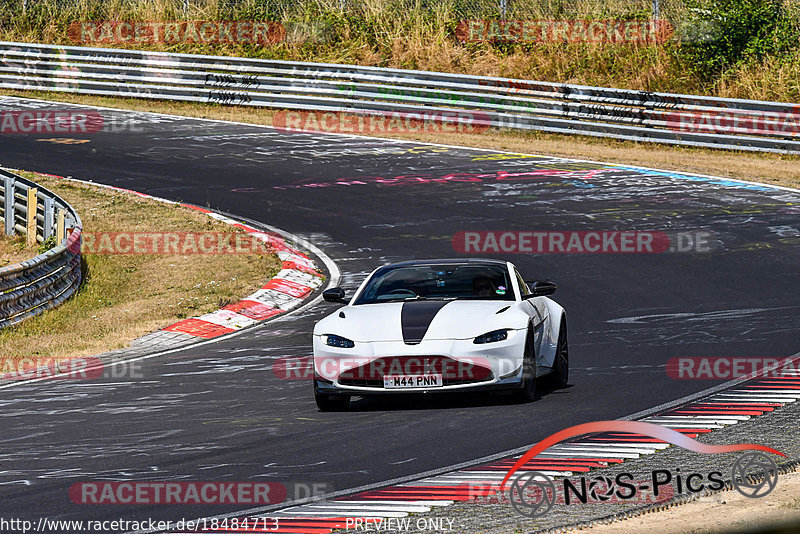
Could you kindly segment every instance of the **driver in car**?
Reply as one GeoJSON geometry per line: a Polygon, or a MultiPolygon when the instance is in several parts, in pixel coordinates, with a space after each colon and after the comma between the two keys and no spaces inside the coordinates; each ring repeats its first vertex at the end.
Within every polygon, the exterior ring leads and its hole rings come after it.
{"type": "Polygon", "coordinates": [[[494,286],[489,278],[485,277],[478,277],[473,280],[473,296],[483,298],[494,296],[496,292],[494,286]]]}

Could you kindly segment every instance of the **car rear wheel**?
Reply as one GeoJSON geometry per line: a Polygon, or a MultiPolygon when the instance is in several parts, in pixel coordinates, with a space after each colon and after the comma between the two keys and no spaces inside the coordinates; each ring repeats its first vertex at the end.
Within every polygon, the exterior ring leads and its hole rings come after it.
{"type": "Polygon", "coordinates": [[[525,344],[522,369],[523,370],[521,387],[513,393],[516,401],[522,403],[533,401],[536,397],[536,384],[535,361],[534,334],[533,330],[529,325],[525,344]]]}

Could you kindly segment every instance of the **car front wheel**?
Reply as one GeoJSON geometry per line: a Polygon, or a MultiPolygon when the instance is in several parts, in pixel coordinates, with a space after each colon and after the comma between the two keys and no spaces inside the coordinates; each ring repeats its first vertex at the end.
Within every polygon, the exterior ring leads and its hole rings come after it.
{"type": "Polygon", "coordinates": [[[315,391],[315,400],[319,411],[324,412],[344,411],[349,407],[350,399],[350,395],[332,395],[320,394],[315,391]]]}
{"type": "Polygon", "coordinates": [[[533,401],[536,397],[536,382],[535,363],[534,332],[530,325],[527,332],[523,357],[522,372],[522,380],[521,387],[515,391],[514,396],[516,401],[522,403],[533,401]]]}
{"type": "Polygon", "coordinates": [[[567,327],[566,319],[562,319],[559,334],[557,348],[552,376],[553,385],[559,388],[567,387],[569,374],[569,357],[568,350],[567,327]]]}

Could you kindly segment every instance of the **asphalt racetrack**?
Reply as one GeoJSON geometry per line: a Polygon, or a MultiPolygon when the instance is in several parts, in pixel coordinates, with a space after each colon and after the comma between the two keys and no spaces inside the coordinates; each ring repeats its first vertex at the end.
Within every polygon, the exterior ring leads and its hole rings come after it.
{"type": "MultiPolygon", "coordinates": [[[[800,337],[800,193],[763,186],[595,163],[355,137],[284,132],[256,126],[123,112],[102,112],[125,126],[118,131],[68,135],[70,142],[53,134],[0,136],[0,165],[100,182],[212,208],[279,227],[314,242],[337,263],[350,290],[378,265],[406,259],[467,256],[454,249],[453,236],[462,231],[616,231],[710,232],[712,251],[650,254],[484,254],[513,261],[528,280],[551,278],[560,285],[554,298],[568,310],[572,385],[562,391],[542,389],[539,401],[517,406],[498,396],[356,401],[346,413],[318,413],[309,381],[278,379],[271,369],[277,357],[310,355],[313,323],[336,308],[325,303],[221,341],[143,361],[141,380],[47,381],[1,389],[0,516],[90,519],[180,519],[235,511],[233,507],[77,505],[67,494],[72,483],[101,480],[322,482],[339,491],[443,467],[530,444],[572,424],[622,417],[709,387],[720,381],[671,379],[664,368],[668,359],[683,356],[781,357],[797,353],[800,337]]],[[[65,105],[0,97],[1,110],[64,109],[65,105]]]]}

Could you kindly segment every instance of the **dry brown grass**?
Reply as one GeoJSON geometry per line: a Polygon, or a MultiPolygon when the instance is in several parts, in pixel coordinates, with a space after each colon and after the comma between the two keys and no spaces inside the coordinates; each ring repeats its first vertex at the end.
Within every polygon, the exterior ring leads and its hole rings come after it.
{"type": "Polygon", "coordinates": [[[5,235],[4,225],[0,223],[0,268],[12,264],[21,262],[33,258],[38,252],[38,247],[27,247],[25,236],[9,236],[5,235]]]}
{"type": "MultiPolygon", "coordinates": [[[[188,14],[174,8],[181,3],[161,0],[148,1],[106,0],[98,10],[91,2],[59,3],[55,0],[38,0],[30,5],[27,17],[0,26],[0,39],[5,40],[77,45],[69,36],[68,27],[74,21],[133,20],[150,21],[203,20],[277,20],[299,37],[268,45],[240,43],[144,43],[100,44],[101,46],[304,61],[312,61],[406,68],[635,89],[793,102],[800,100],[800,54],[736,66],[710,80],[690,73],[690,67],[681,56],[677,40],[655,45],[604,43],[557,43],[527,47],[458,42],[454,34],[455,23],[462,19],[493,15],[493,10],[471,16],[457,13],[448,2],[430,2],[411,8],[407,2],[401,7],[389,0],[360,0],[341,12],[336,1],[300,4],[300,8],[284,13],[267,11],[251,2],[237,2],[232,9],[217,0],[191,2],[188,14]]],[[[544,2],[533,5],[523,13],[508,13],[511,19],[643,20],[650,17],[649,2],[632,3],[626,0],[608,0],[603,2],[544,2]]],[[[663,15],[677,21],[686,20],[686,15],[678,13],[681,3],[672,3],[663,15]]],[[[800,21],[800,8],[792,0],[786,0],[787,7],[800,21]]]]}
{"type": "MultiPolygon", "coordinates": [[[[393,138],[525,153],[551,155],[712,175],[800,188],[800,156],[765,154],[667,146],[619,141],[587,137],[489,130],[480,134],[443,134],[421,133],[383,136],[393,138]]],[[[151,101],[54,93],[18,93],[0,91],[1,94],[144,111],[149,111],[186,116],[270,125],[277,110],[193,103],[151,101]]]]}
{"type": "MultiPolygon", "coordinates": [[[[213,311],[258,289],[278,270],[280,263],[276,256],[251,254],[137,255],[85,254],[84,283],[78,294],[61,306],[13,327],[0,330],[0,353],[5,357],[65,358],[94,354],[123,347],[135,338],[168,325],[183,318],[213,311]]],[[[83,220],[85,232],[153,232],[210,231],[231,233],[237,230],[196,211],[94,186],[80,184],[28,173],[23,174],[59,195],[76,208],[83,220]]]]}

